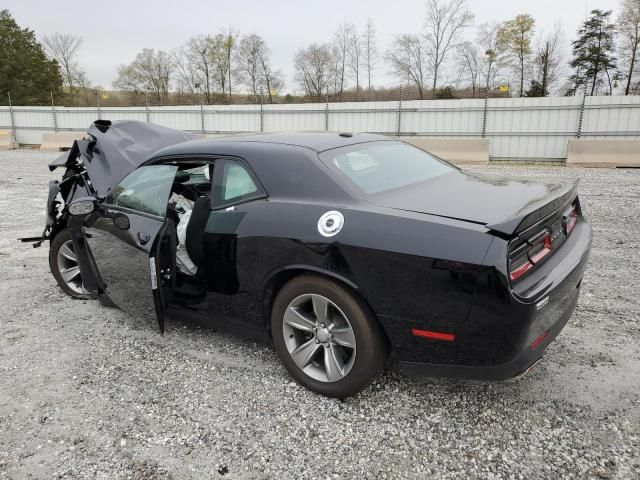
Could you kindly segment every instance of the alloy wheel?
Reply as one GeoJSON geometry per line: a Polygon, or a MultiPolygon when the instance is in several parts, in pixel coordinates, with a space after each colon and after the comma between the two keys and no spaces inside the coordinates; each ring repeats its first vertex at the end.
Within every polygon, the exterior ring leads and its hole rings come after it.
{"type": "Polygon", "coordinates": [[[306,374],[317,381],[328,382],[336,382],[347,376],[352,368],[356,357],[356,341],[354,332],[348,318],[336,304],[324,296],[316,294],[304,294],[291,301],[284,314],[283,331],[286,347],[294,363],[306,374]]]}
{"type": "Polygon", "coordinates": [[[62,244],[57,253],[57,264],[59,272],[63,280],[70,289],[79,294],[88,294],[89,292],[84,288],[76,254],[71,240],[68,240],[62,244]]]}

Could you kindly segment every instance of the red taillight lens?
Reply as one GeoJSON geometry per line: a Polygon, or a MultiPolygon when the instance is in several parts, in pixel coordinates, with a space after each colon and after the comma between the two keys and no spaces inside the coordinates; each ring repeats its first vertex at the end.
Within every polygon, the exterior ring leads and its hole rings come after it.
{"type": "Polygon", "coordinates": [[[543,238],[542,243],[542,249],[530,257],[531,262],[535,265],[536,264],[545,257],[551,252],[552,244],[552,237],[548,232],[543,238]]]}
{"type": "Polygon", "coordinates": [[[509,276],[512,281],[518,279],[534,268],[541,262],[556,250],[561,247],[564,242],[576,225],[578,217],[578,205],[577,200],[560,215],[549,221],[534,235],[525,239],[519,239],[510,246],[508,262],[509,266],[509,276]]]}
{"type": "Polygon", "coordinates": [[[544,258],[551,253],[552,247],[552,237],[549,232],[545,232],[537,236],[535,240],[527,242],[534,244],[528,249],[524,258],[520,257],[520,262],[515,262],[510,271],[510,276],[511,280],[516,280],[532,268],[544,258]]]}
{"type": "Polygon", "coordinates": [[[517,266],[511,270],[510,275],[511,280],[515,280],[522,276],[523,275],[535,265],[532,263],[527,259],[525,263],[521,263],[523,264],[517,266]]]}

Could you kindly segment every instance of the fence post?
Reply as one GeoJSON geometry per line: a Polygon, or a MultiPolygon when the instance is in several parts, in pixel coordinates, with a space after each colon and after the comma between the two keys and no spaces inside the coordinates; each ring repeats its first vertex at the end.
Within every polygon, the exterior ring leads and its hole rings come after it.
{"type": "Polygon", "coordinates": [[[150,112],[148,98],[148,92],[145,91],[145,105],[146,121],[149,122],[150,122],[150,112]]]}
{"type": "Polygon", "coordinates": [[[97,119],[100,120],[101,120],[101,115],[100,100],[100,96],[99,92],[96,91],[96,97],[97,115],[97,119]]]}
{"type": "Polygon", "coordinates": [[[204,107],[204,102],[203,93],[201,89],[199,96],[200,106],[201,127],[201,133],[205,135],[205,128],[204,107]]]}
{"type": "Polygon", "coordinates": [[[327,92],[326,96],[325,107],[325,131],[328,131],[329,129],[329,96],[327,92]]]}
{"type": "Polygon", "coordinates": [[[489,91],[489,87],[487,86],[485,95],[485,99],[484,103],[483,112],[482,134],[482,138],[485,138],[486,134],[487,119],[488,113],[488,105],[489,91]]]}
{"type": "Polygon", "coordinates": [[[401,130],[401,120],[402,106],[403,92],[402,85],[400,85],[399,100],[398,104],[397,117],[397,128],[396,132],[397,136],[400,136],[401,130]]]}
{"type": "Polygon", "coordinates": [[[264,121],[263,94],[262,89],[260,92],[260,132],[264,132],[264,121]]]}
{"type": "Polygon", "coordinates": [[[585,107],[586,100],[587,94],[587,88],[585,84],[584,94],[583,92],[582,101],[580,107],[579,114],[578,125],[576,138],[581,138],[582,132],[583,123],[585,107]]]}
{"type": "Polygon", "coordinates": [[[58,127],[57,122],[56,111],[54,105],[54,100],[52,92],[50,92],[52,113],[52,118],[53,122],[54,132],[58,133],[58,127]]]}
{"type": "Polygon", "coordinates": [[[17,143],[16,131],[16,127],[14,113],[11,99],[10,92],[7,92],[8,96],[9,106],[10,120],[11,124],[11,128],[13,135],[13,141],[17,143]]]}

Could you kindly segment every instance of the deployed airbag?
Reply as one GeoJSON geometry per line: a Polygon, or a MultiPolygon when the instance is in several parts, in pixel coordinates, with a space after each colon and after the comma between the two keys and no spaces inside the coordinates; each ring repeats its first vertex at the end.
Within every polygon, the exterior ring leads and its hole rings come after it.
{"type": "Polygon", "coordinates": [[[178,246],[176,252],[176,265],[181,272],[190,275],[194,275],[197,271],[197,267],[192,260],[189,255],[186,248],[187,227],[191,218],[194,202],[179,194],[173,193],[169,201],[175,203],[178,213],[179,221],[177,227],[178,246]]]}

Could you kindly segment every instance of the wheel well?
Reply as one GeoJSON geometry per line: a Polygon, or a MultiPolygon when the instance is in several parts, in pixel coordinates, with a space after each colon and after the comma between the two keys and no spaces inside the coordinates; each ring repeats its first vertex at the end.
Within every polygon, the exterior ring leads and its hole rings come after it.
{"type": "Polygon", "coordinates": [[[49,242],[51,243],[54,239],[59,233],[67,228],[66,223],[67,222],[57,222],[53,224],[49,233],[49,242]]]}
{"type": "MultiPolygon", "coordinates": [[[[377,316],[369,303],[353,284],[345,279],[337,275],[333,275],[321,270],[299,267],[282,270],[275,274],[270,278],[265,287],[263,297],[263,320],[265,327],[270,335],[271,315],[272,307],[276,297],[281,289],[289,282],[300,275],[311,274],[326,278],[339,284],[358,297],[369,309],[378,322],[377,316]]],[[[380,329],[390,346],[390,343],[386,331],[380,323],[380,329]]]]}

